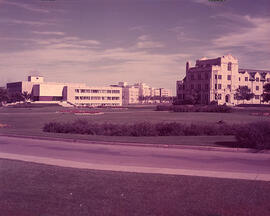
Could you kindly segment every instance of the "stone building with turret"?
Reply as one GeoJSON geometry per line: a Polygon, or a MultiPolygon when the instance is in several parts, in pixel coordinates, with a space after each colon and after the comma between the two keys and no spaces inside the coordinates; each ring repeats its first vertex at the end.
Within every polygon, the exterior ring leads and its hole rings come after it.
{"type": "Polygon", "coordinates": [[[212,101],[215,101],[219,104],[236,105],[243,102],[236,100],[235,95],[237,89],[241,86],[247,86],[255,96],[254,98],[249,101],[245,101],[245,103],[256,104],[262,103],[263,85],[270,81],[270,71],[253,69],[239,69],[238,64],[238,59],[230,55],[227,55],[213,59],[203,58],[197,61],[193,68],[188,61],[186,64],[186,75],[183,80],[177,81],[176,85],[178,99],[183,101],[196,96],[200,104],[208,104],[212,101]]]}

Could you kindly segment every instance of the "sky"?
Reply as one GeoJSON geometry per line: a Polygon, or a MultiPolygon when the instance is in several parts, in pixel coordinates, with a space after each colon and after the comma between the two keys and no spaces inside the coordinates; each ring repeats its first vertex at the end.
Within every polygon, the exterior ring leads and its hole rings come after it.
{"type": "Polygon", "coordinates": [[[270,70],[270,0],[226,0],[220,1],[198,0],[0,0],[0,86],[4,86],[8,82],[26,80],[28,75],[39,75],[44,76],[46,81],[69,82],[79,82],[94,86],[105,86],[125,81],[131,84],[138,82],[144,82],[154,87],[161,87],[175,90],[176,80],[181,80],[185,75],[185,62],[189,60],[193,66],[195,61],[203,57],[214,58],[228,54],[238,57],[240,68],[262,69],[270,70]]]}

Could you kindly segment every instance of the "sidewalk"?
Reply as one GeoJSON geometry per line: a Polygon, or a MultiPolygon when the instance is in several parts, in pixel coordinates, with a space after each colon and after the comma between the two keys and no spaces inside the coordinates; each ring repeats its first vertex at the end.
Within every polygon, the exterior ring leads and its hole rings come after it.
{"type": "Polygon", "coordinates": [[[195,176],[208,177],[221,178],[236,179],[253,180],[262,181],[270,181],[270,174],[247,173],[233,172],[212,171],[192,170],[182,169],[160,168],[148,167],[128,166],[124,166],[104,164],[97,164],[81,162],[73,161],[43,157],[30,156],[24,155],[4,153],[0,153],[0,158],[30,162],[39,163],[49,165],[53,165],[57,166],[66,167],[86,169],[113,171],[129,172],[144,173],[158,174],[177,175],[195,176]]]}

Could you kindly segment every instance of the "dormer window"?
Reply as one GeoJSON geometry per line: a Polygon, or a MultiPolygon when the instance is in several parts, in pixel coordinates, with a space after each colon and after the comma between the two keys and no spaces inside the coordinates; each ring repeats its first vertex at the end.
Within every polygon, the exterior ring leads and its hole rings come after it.
{"type": "Polygon", "coordinates": [[[231,71],[232,67],[232,63],[230,61],[228,64],[227,70],[230,71],[231,71]]]}

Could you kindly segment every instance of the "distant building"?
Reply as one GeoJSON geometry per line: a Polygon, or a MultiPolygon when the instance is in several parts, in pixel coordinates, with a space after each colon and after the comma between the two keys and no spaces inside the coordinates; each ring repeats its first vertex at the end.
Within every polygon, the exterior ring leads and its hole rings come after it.
{"type": "Polygon", "coordinates": [[[83,83],[64,83],[48,82],[44,82],[44,78],[40,76],[29,76],[27,81],[23,81],[11,83],[7,83],[7,88],[9,95],[17,92],[21,93],[25,91],[31,94],[32,100],[41,102],[64,101],[77,106],[122,106],[122,88],[118,87],[90,87],[83,83]]]}
{"type": "Polygon", "coordinates": [[[123,105],[134,104],[138,104],[139,102],[139,88],[131,85],[129,85],[125,82],[120,82],[119,81],[118,86],[122,88],[122,99],[123,105]]]}
{"type": "Polygon", "coordinates": [[[245,101],[245,103],[260,104],[262,100],[263,87],[265,83],[270,83],[270,71],[253,69],[238,69],[238,59],[229,54],[215,59],[208,59],[204,58],[196,61],[195,67],[191,67],[189,62],[186,63],[186,75],[183,80],[177,81],[176,85],[178,99],[185,100],[191,97],[196,93],[199,98],[199,103],[204,104],[208,104],[212,101],[216,101],[220,104],[236,105],[243,102],[241,101],[237,101],[235,95],[237,89],[241,86],[248,86],[255,95],[255,97],[249,101],[245,101]]]}
{"type": "Polygon", "coordinates": [[[171,90],[162,88],[155,88],[151,87],[144,83],[136,83],[132,85],[128,85],[127,82],[119,82],[118,85],[112,85],[114,86],[121,87],[122,89],[122,96],[123,104],[126,105],[131,104],[146,103],[156,103],[160,101],[161,100],[155,99],[153,98],[156,97],[171,97],[172,95],[171,90]],[[142,98],[147,98],[147,100],[143,101],[142,98]]]}

